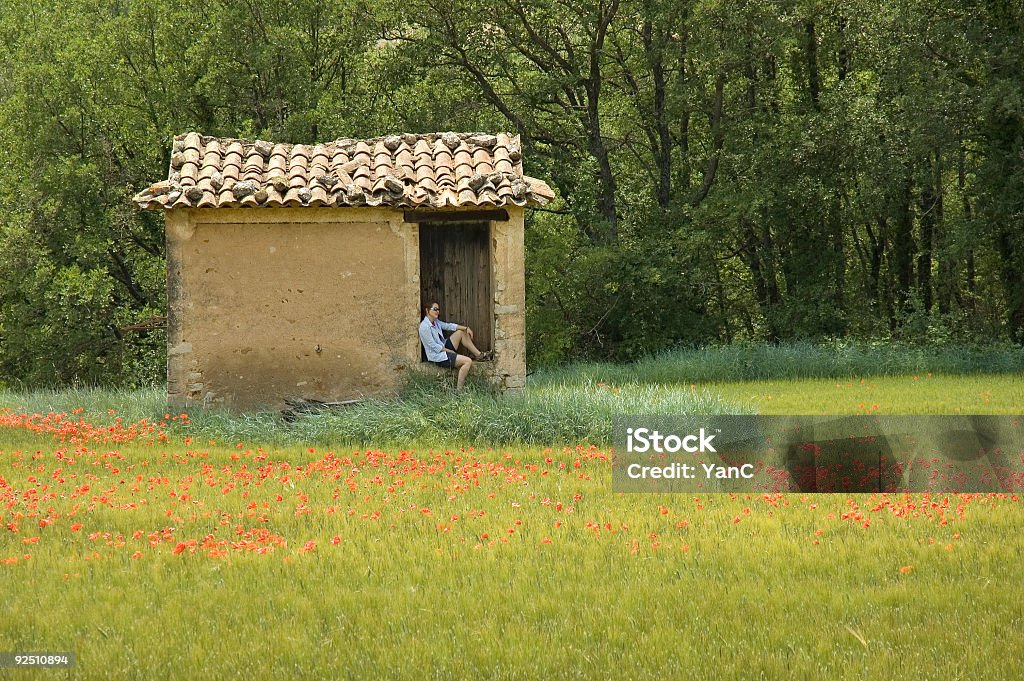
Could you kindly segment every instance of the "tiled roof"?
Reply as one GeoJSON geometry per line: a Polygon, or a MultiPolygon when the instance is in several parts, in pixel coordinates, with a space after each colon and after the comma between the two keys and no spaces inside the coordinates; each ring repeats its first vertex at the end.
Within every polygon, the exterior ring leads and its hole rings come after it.
{"type": "Polygon", "coordinates": [[[416,208],[544,205],[555,197],[545,182],[523,175],[519,136],[445,132],[428,134],[403,134],[364,140],[341,139],[317,145],[287,144],[208,137],[193,133],[175,136],[168,180],[152,184],[133,198],[142,209],[197,207],[386,206],[416,208]]]}

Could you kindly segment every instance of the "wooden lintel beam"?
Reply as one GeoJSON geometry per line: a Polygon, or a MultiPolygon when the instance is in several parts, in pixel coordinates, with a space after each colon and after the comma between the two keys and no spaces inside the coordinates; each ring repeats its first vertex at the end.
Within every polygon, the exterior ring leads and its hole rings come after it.
{"type": "Polygon", "coordinates": [[[493,209],[491,210],[453,210],[449,211],[439,210],[405,210],[404,215],[405,223],[418,223],[429,222],[433,223],[452,222],[479,222],[488,221],[505,222],[509,221],[509,215],[505,209],[493,209]]]}

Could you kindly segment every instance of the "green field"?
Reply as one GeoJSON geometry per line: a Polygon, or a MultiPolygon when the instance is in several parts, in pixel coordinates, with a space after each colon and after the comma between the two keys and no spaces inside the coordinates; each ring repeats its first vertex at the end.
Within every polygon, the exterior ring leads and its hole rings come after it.
{"type": "Polygon", "coordinates": [[[791,379],[717,383],[703,387],[721,396],[725,401],[736,403],[762,414],[1017,414],[1024,412],[1024,375],[1014,374],[935,375],[928,372],[909,375],[838,379],[791,379]]]}
{"type": "MultiPolygon", "coordinates": [[[[99,398],[82,414],[71,414],[73,394],[7,395],[0,433],[0,569],[5,585],[5,615],[0,622],[0,651],[74,652],[76,668],[34,673],[57,678],[731,678],[1018,678],[1020,665],[1009,651],[1020,641],[1023,509],[1019,495],[623,495],[611,493],[610,451],[606,446],[410,447],[311,446],[296,442],[262,446],[215,436],[178,415],[141,417],[151,398],[125,396],[126,413],[99,398]],[[67,415],[21,415],[23,406],[38,409],[47,398],[67,415]]],[[[967,412],[1012,413],[1021,402],[1022,382],[1014,376],[936,377],[925,374],[844,380],[794,380],[709,384],[708,391],[762,413],[857,413],[863,404],[882,413],[967,412]]]]}

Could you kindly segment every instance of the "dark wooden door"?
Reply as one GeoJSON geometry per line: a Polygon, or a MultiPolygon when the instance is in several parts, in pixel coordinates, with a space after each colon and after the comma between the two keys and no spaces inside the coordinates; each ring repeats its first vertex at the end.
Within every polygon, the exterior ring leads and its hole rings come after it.
{"type": "Polygon", "coordinates": [[[489,224],[485,223],[420,223],[420,258],[421,310],[427,302],[437,301],[441,306],[440,319],[472,327],[475,335],[475,343],[481,351],[493,349],[493,297],[491,287],[491,264],[489,224]]]}

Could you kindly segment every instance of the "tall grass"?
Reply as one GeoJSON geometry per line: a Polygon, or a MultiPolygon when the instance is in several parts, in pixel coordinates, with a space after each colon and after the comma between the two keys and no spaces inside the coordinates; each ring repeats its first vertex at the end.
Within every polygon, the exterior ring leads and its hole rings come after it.
{"type": "Polygon", "coordinates": [[[453,443],[524,444],[549,444],[561,442],[608,442],[611,438],[611,423],[613,415],[629,413],[669,414],[694,414],[749,413],[749,409],[725,401],[710,391],[630,383],[619,386],[546,384],[515,393],[503,394],[480,388],[459,393],[440,390],[419,382],[396,400],[373,400],[337,411],[300,416],[292,426],[293,434],[313,443],[344,441],[363,443],[424,441],[453,443]]]}
{"type": "Polygon", "coordinates": [[[781,345],[739,345],[667,351],[632,363],[580,363],[542,369],[531,375],[532,385],[554,384],[578,384],[601,381],[614,384],[625,382],[668,384],[694,384],[716,382],[819,378],[843,378],[883,376],[932,372],[936,374],[1024,373],[1024,351],[1013,347],[980,349],[961,347],[928,348],[845,342],[825,345],[798,342],[781,345]]]}
{"type": "Polygon", "coordinates": [[[159,421],[169,412],[166,402],[166,391],[163,385],[136,389],[91,387],[58,388],[23,391],[0,389],[0,409],[7,408],[20,412],[47,414],[48,412],[67,413],[81,409],[76,416],[90,423],[106,423],[119,416],[124,422],[134,422],[144,419],[159,421]]]}
{"type": "MultiPolygon", "coordinates": [[[[188,407],[189,425],[169,421],[167,429],[224,442],[241,441],[270,444],[366,444],[408,446],[415,443],[486,445],[609,442],[613,415],[633,413],[685,415],[692,414],[750,413],[750,409],[725,401],[711,391],[633,383],[616,386],[593,384],[558,384],[549,382],[517,392],[501,393],[476,383],[457,393],[445,383],[415,376],[402,394],[392,398],[371,398],[347,407],[298,414],[292,422],[285,422],[280,412],[237,413],[221,409],[188,407]]],[[[146,418],[158,422],[168,413],[162,390],[116,391],[88,390],[0,393],[0,406],[30,413],[69,413],[82,407],[85,421],[107,422],[113,419],[112,411],[126,423],[146,418]]]]}
{"type": "MultiPolygon", "coordinates": [[[[586,363],[540,370],[530,376],[526,390],[502,394],[477,383],[456,394],[448,382],[416,376],[398,397],[369,399],[347,408],[299,415],[293,422],[285,422],[278,411],[243,413],[193,406],[186,409],[190,418],[188,433],[221,441],[242,441],[272,444],[368,444],[409,446],[413,444],[546,444],[586,442],[608,443],[613,414],[696,414],[749,413],[772,405],[754,400],[740,387],[723,391],[708,384],[743,381],[775,381],[925,374],[1024,373],[1024,352],[1018,349],[900,348],[887,345],[841,344],[826,346],[796,343],[779,346],[754,345],[672,351],[629,364],[586,363]]],[[[162,387],[135,390],[71,389],[21,393],[0,391],[0,406],[31,412],[86,410],[80,415],[91,423],[112,420],[111,410],[128,423],[145,418],[160,422],[168,412],[162,387]]],[[[792,414],[822,411],[790,404],[792,414]]],[[[168,424],[171,431],[186,428],[176,421],[168,424]]],[[[896,403],[888,411],[898,413],[902,408],[896,403]]]]}

